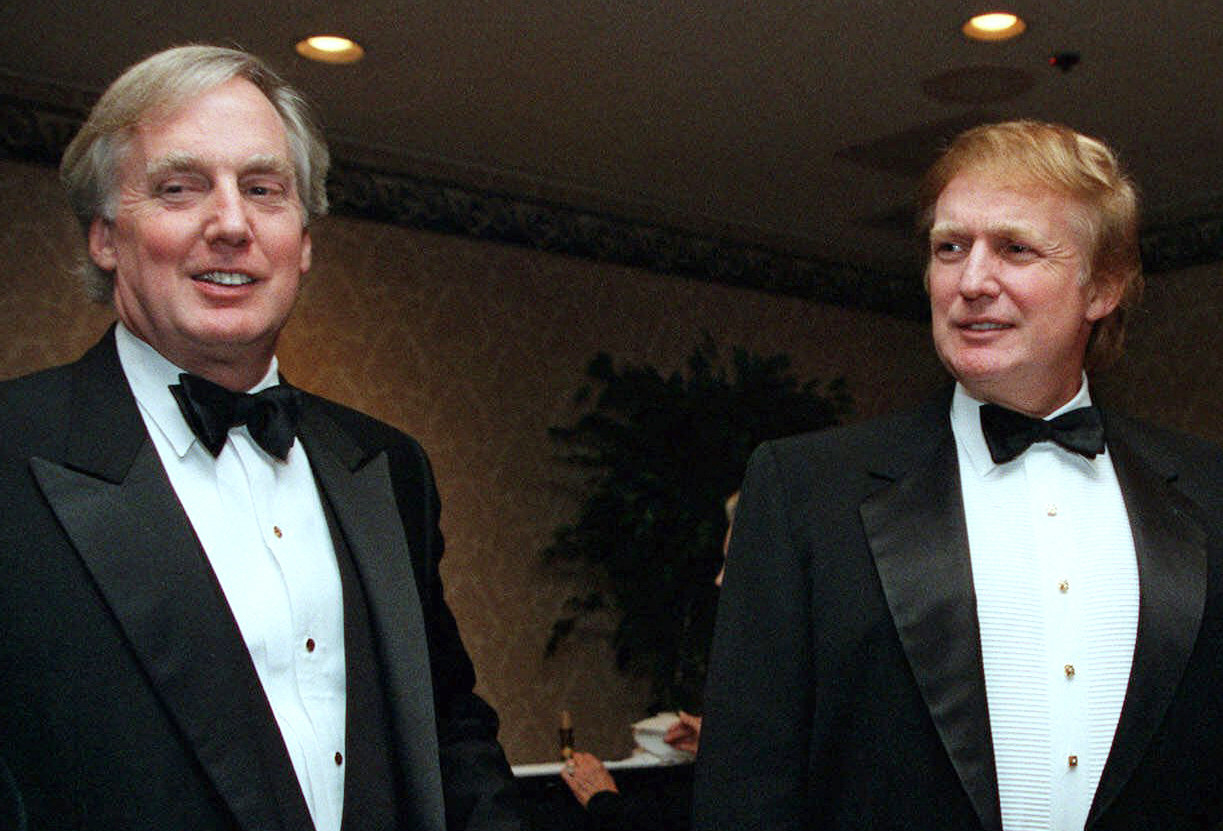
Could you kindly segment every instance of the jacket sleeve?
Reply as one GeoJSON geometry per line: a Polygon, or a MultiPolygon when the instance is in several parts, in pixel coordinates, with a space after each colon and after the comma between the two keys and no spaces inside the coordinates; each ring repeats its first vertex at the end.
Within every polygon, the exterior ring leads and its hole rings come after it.
{"type": "Polygon", "coordinates": [[[499,720],[493,708],[474,692],[475,670],[462,642],[456,621],[445,600],[439,567],[444,548],[440,525],[440,504],[431,469],[422,449],[411,439],[401,448],[396,481],[397,499],[413,559],[428,637],[445,811],[448,831],[518,831],[523,827],[513,775],[497,738],[499,720]]]}
{"type": "Polygon", "coordinates": [[[694,831],[792,830],[806,827],[811,683],[810,600],[805,556],[793,539],[785,483],[769,444],[757,449],[748,466],[735,522],[718,609],[705,697],[705,711],[694,785],[694,831]]]}
{"type": "Polygon", "coordinates": [[[593,795],[587,805],[587,812],[590,818],[592,827],[595,831],[665,831],[668,827],[666,807],[655,800],[632,794],[624,794],[611,791],[603,791],[593,795]]]}

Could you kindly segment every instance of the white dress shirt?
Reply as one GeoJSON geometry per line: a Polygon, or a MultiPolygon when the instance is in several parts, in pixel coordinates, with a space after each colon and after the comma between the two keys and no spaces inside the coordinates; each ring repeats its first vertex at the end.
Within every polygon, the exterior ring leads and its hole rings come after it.
{"type": "MultiPolygon", "coordinates": [[[[979,403],[958,384],[950,411],[958,456],[980,630],[988,702],[1004,831],[1082,831],[1113,740],[1128,683],[1136,637],[1139,600],[1139,582],[1132,530],[1108,450],[1090,460],[1047,441],[1038,443],[1012,461],[999,465],[992,461],[980,427],[979,403]]],[[[1048,418],[1090,403],[1085,377],[1078,394],[1048,418]]]]}
{"type": "MultiPolygon", "coordinates": [[[[268,454],[253,441],[245,425],[231,430],[226,444],[215,459],[192,433],[169,389],[182,371],[119,324],[116,331],[119,358],[157,452],[223,590],[274,715],[317,831],[340,831],[343,800],[346,690],[341,580],[328,524],[308,459],[300,441],[295,441],[284,463],[268,454]]],[[[253,393],[279,381],[275,358],[253,393]]],[[[219,694],[202,689],[200,695],[219,694]]]]}

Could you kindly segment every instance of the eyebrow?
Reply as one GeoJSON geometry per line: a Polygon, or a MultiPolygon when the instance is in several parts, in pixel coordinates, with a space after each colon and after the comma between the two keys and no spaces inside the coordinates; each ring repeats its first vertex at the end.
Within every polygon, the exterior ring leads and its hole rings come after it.
{"type": "MultiPolygon", "coordinates": [[[[1015,237],[1031,238],[1042,241],[1046,239],[1045,235],[1041,233],[1032,224],[1021,222],[1000,222],[987,225],[984,229],[985,234],[992,236],[1015,237]]],[[[929,234],[931,238],[960,235],[968,233],[967,228],[964,224],[956,222],[942,222],[934,225],[930,230],[929,234]]]]}
{"type": "MultiPolygon", "coordinates": [[[[150,179],[169,173],[196,171],[204,169],[207,165],[197,154],[184,151],[171,151],[161,158],[151,161],[146,167],[146,174],[150,179]]],[[[272,154],[257,154],[244,161],[239,171],[240,175],[264,173],[270,173],[280,175],[292,180],[295,176],[293,166],[282,157],[272,154]]]]}

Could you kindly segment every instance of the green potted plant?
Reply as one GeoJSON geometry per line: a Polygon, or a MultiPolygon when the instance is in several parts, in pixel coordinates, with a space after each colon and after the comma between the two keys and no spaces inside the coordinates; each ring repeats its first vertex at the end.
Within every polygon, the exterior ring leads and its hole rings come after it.
{"type": "Polygon", "coordinates": [[[600,589],[568,598],[563,616],[554,622],[546,652],[553,654],[585,616],[610,611],[617,620],[612,641],[619,669],[651,679],[650,711],[681,708],[699,710],[716,597],[713,580],[720,567],[725,529],[724,499],[738,488],[750,453],[763,440],[831,426],[851,410],[843,378],[824,385],[794,378],[787,355],[762,356],[734,347],[729,368],[722,365],[717,348],[708,336],[687,359],[685,370],[665,375],[650,365],[617,367],[610,355],[599,353],[585,371],[590,382],[575,394],[575,405],[584,410],[571,425],[550,428],[551,435],[564,449],[564,461],[586,472],[577,521],[558,528],[544,554],[546,562],[593,569],[602,577],[600,589]]]}

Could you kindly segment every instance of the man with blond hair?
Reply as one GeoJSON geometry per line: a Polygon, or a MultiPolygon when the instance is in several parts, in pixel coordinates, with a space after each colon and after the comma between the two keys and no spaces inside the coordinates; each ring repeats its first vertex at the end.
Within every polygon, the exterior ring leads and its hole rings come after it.
{"type": "Polygon", "coordinates": [[[1135,191],[1105,144],[1059,125],[1023,121],[978,127],[958,137],[928,173],[919,197],[934,345],[956,385],[924,408],[877,421],[766,444],[756,452],[745,477],[718,615],[696,782],[695,828],[699,831],[828,829],[1038,831],[1223,828],[1223,452],[1204,442],[1155,428],[1093,406],[1087,371],[1102,368],[1120,353],[1125,319],[1141,290],[1135,191]]]}
{"type": "Polygon", "coordinates": [[[274,351],[312,257],[309,222],[325,213],[328,152],[305,102],[259,59],[237,50],[194,45],[161,52],[130,68],[107,90],[64,155],[61,174],[88,240],[90,294],[113,303],[119,322],[78,362],[0,384],[0,774],[0,821],[21,827],[117,830],[515,831],[520,828],[494,712],[473,692],[474,672],[442,593],[438,496],[426,457],[417,442],[386,424],[288,386],[280,377],[274,351]]]}

